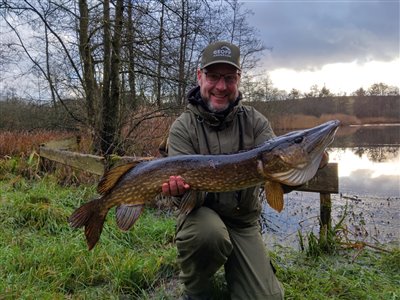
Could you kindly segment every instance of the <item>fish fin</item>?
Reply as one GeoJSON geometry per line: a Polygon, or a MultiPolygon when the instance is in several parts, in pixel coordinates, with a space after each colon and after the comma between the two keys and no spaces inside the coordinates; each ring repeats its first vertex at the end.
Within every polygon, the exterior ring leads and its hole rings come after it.
{"type": "Polygon", "coordinates": [[[265,193],[268,204],[274,209],[279,212],[281,212],[283,208],[284,204],[283,196],[284,192],[281,184],[277,182],[267,181],[265,183],[264,189],[265,187],[265,193]]]}
{"type": "Polygon", "coordinates": [[[105,219],[107,213],[102,214],[99,205],[99,199],[94,199],[75,210],[68,220],[70,226],[74,228],[85,227],[85,235],[88,247],[88,250],[90,250],[95,246],[99,239],[102,231],[105,219]]]}
{"type": "Polygon", "coordinates": [[[180,214],[187,215],[195,208],[198,206],[197,195],[198,197],[197,193],[193,192],[193,190],[188,190],[183,196],[180,202],[180,214]]]}
{"type": "Polygon", "coordinates": [[[131,205],[127,204],[123,204],[116,207],[116,220],[118,227],[122,230],[126,231],[130,229],[135,223],[138,219],[143,211],[144,207],[145,206],[141,204],[131,205]]]}
{"type": "Polygon", "coordinates": [[[101,178],[97,187],[97,190],[99,194],[103,195],[110,191],[121,177],[122,176],[131,169],[137,166],[141,161],[136,161],[118,166],[113,168],[104,174],[102,178],[101,178]]]}

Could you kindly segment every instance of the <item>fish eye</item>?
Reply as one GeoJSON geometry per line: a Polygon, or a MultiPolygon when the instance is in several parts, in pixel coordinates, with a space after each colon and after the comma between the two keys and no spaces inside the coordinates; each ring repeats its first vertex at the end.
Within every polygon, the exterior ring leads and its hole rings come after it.
{"type": "Polygon", "coordinates": [[[300,137],[295,138],[294,142],[297,144],[301,143],[303,141],[303,137],[300,136],[300,137]]]}

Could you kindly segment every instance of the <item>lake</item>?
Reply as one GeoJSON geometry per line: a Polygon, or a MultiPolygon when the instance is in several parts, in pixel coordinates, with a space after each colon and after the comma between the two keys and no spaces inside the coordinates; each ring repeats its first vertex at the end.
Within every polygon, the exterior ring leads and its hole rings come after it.
{"type": "MultiPolygon", "coordinates": [[[[339,187],[339,194],[332,194],[332,217],[334,226],[345,213],[347,215],[345,221],[352,239],[373,244],[387,244],[399,246],[400,210],[400,124],[396,125],[379,125],[349,126],[339,128],[335,140],[329,149],[329,161],[338,163],[339,187]]],[[[318,234],[319,228],[319,193],[293,192],[285,195],[285,208],[280,214],[275,212],[266,204],[263,208],[263,214],[265,221],[264,238],[268,247],[279,245],[295,247],[299,247],[298,234],[299,229],[304,236],[311,231],[318,234]]]]}

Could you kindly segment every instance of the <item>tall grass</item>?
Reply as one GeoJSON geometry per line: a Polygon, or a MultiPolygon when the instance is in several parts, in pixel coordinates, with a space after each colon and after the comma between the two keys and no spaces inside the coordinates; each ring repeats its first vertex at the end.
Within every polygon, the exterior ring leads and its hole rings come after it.
{"type": "Polygon", "coordinates": [[[46,142],[56,139],[62,139],[67,138],[73,136],[73,133],[61,131],[43,130],[37,130],[33,131],[0,131],[0,157],[5,156],[28,156],[34,151],[38,151],[40,145],[46,142]]]}

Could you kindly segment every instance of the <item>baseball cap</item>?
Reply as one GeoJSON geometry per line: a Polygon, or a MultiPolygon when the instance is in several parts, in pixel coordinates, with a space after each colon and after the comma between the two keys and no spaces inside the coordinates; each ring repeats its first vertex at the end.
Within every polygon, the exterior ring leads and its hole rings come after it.
{"type": "Polygon", "coordinates": [[[230,64],[234,66],[241,71],[240,62],[240,49],[235,45],[228,42],[220,41],[216,42],[208,45],[204,50],[202,54],[201,61],[201,69],[205,68],[213,64],[220,63],[225,63],[230,64]]]}

